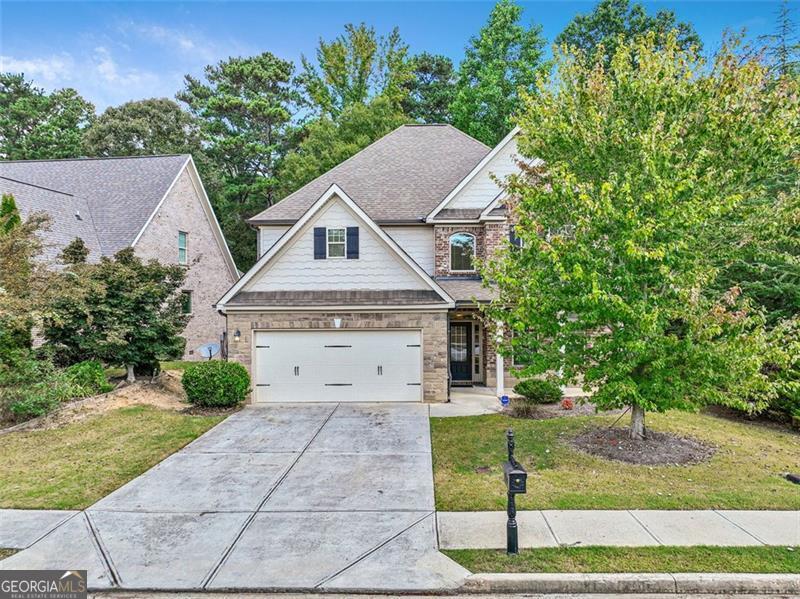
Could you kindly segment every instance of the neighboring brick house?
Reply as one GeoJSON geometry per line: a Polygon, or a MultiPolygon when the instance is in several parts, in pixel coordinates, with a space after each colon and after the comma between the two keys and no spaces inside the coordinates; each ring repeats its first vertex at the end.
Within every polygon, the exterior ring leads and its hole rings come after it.
{"type": "Polygon", "coordinates": [[[496,357],[477,305],[491,300],[494,292],[483,284],[475,268],[474,258],[483,258],[510,240],[501,187],[496,182],[518,170],[515,129],[493,150],[449,125],[404,125],[248,221],[258,229],[258,262],[217,303],[227,319],[229,357],[243,363],[253,375],[253,401],[447,401],[450,385],[489,385],[500,395],[514,380],[510,362],[496,357]]]}
{"type": "Polygon", "coordinates": [[[185,307],[192,315],[183,334],[187,341],[185,359],[201,359],[195,349],[206,343],[219,342],[225,329],[225,320],[214,307],[217,300],[238,278],[238,273],[191,156],[173,155],[117,158],[15,161],[0,162],[0,193],[12,193],[23,217],[35,212],[46,212],[50,217],[50,229],[44,233],[43,260],[54,264],[62,248],[77,237],[82,238],[90,250],[89,261],[97,261],[102,256],[111,256],[121,249],[132,246],[140,258],[185,265],[188,270],[184,285],[185,307]]]}

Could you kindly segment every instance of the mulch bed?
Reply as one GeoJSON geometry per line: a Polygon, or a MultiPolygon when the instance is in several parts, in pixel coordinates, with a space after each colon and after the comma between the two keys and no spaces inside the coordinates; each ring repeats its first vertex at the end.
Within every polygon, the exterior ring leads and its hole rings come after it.
{"type": "Polygon", "coordinates": [[[715,448],[693,439],[667,433],[648,431],[646,439],[641,441],[630,440],[628,428],[600,428],[593,429],[574,438],[571,443],[577,448],[594,456],[640,465],[680,465],[701,463],[708,460],[715,453],[715,448]]]}

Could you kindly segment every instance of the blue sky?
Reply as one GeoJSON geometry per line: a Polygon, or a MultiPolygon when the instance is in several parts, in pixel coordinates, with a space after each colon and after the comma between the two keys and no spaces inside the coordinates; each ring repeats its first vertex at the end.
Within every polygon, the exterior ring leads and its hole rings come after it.
{"type": "MultiPolygon", "coordinates": [[[[269,51],[280,57],[298,62],[301,55],[313,56],[318,39],[336,37],[345,23],[365,21],[384,34],[396,25],[413,53],[425,50],[451,56],[457,63],[470,36],[475,34],[487,18],[493,2],[387,2],[383,1],[339,2],[45,2],[0,0],[0,70],[23,71],[40,86],[50,89],[71,85],[100,109],[132,99],[157,96],[173,97],[186,73],[201,75],[203,66],[233,55],[248,55],[269,51]]],[[[681,2],[644,2],[652,13],[663,7],[675,11],[679,19],[692,22],[709,50],[718,46],[723,30],[745,28],[752,37],[771,31],[778,2],[679,1],[681,2]]],[[[575,14],[592,10],[593,1],[522,2],[525,20],[541,23],[548,40],[552,40],[575,14]]],[[[797,1],[792,3],[800,13],[797,1]]]]}

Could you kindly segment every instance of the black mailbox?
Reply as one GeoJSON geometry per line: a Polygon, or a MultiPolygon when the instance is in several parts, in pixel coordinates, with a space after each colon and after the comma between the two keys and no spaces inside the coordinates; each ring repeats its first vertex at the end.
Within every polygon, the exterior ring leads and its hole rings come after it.
{"type": "Polygon", "coordinates": [[[527,473],[519,463],[513,463],[507,460],[503,465],[505,483],[507,487],[508,493],[515,494],[526,494],[526,487],[527,473]]]}

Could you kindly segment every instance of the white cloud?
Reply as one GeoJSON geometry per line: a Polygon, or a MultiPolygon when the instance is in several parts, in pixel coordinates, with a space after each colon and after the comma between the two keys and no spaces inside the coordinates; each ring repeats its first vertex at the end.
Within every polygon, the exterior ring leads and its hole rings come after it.
{"type": "Polygon", "coordinates": [[[119,25],[119,30],[125,35],[132,35],[186,58],[191,58],[209,61],[216,57],[218,53],[215,46],[206,38],[196,33],[180,29],[167,27],[159,24],[143,23],[129,21],[119,25]]]}
{"type": "Polygon", "coordinates": [[[0,72],[24,73],[28,77],[47,85],[58,85],[59,81],[70,78],[74,72],[74,60],[70,54],[60,54],[47,57],[27,59],[20,59],[10,56],[0,56],[0,72]]]}

